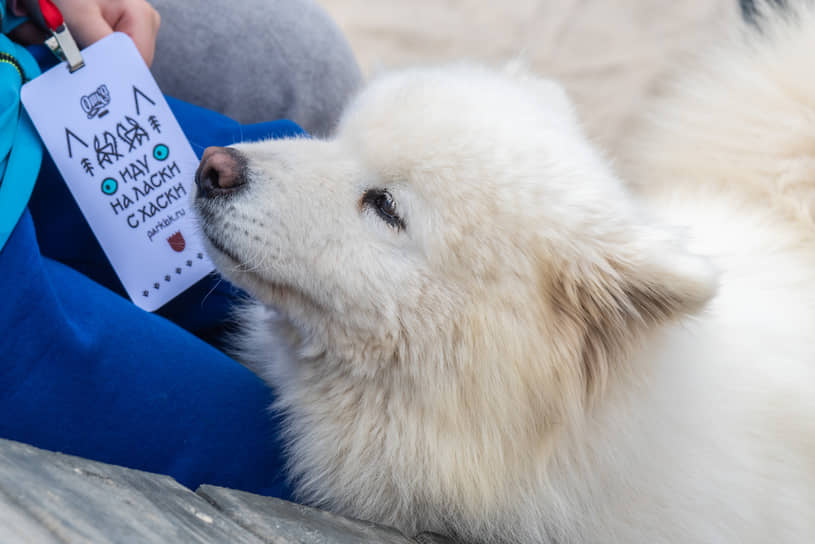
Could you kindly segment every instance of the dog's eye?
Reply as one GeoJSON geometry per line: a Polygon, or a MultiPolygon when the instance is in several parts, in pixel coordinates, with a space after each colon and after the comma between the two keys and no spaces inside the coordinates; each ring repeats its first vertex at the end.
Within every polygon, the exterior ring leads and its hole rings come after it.
{"type": "Polygon", "coordinates": [[[400,230],[405,228],[405,224],[402,218],[398,215],[395,202],[389,192],[383,189],[370,189],[365,192],[362,199],[362,204],[371,208],[386,222],[400,230]]]}

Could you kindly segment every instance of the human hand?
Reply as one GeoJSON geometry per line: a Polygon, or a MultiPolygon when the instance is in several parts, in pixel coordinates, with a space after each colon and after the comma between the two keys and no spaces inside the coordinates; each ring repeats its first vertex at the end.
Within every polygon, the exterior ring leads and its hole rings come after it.
{"type": "Polygon", "coordinates": [[[160,15],[146,0],[52,0],[62,13],[64,20],[80,47],[84,47],[93,43],[115,31],[123,32],[131,37],[148,66],[152,63],[155,51],[157,33],[160,25],[160,15]]]}
{"type": "MultiPolygon", "coordinates": [[[[115,31],[123,32],[131,37],[148,66],[152,63],[155,51],[157,33],[160,23],[160,15],[146,0],[52,0],[61,12],[67,26],[81,48],[93,43],[115,31]]],[[[12,11],[19,15],[25,14],[22,9],[20,0],[10,2],[12,11]]]]}

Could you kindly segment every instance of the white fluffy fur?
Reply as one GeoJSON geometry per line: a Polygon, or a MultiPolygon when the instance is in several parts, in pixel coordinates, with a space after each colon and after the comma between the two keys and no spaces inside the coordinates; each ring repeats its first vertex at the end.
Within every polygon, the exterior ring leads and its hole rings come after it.
{"type": "Polygon", "coordinates": [[[557,85],[522,73],[498,73],[472,66],[412,70],[380,77],[349,108],[334,139],[274,141],[236,146],[249,158],[249,186],[232,197],[196,200],[214,260],[223,274],[262,301],[245,311],[242,359],[273,385],[286,418],[292,472],[302,499],[341,513],[393,525],[406,532],[433,531],[483,543],[815,543],[815,243],[812,216],[815,183],[815,14],[800,9],[794,18],[764,22],[764,33],[750,32],[729,41],[667,97],[635,138],[623,165],[637,192],[633,195],[582,135],[568,100],[557,85]],[[370,188],[388,189],[406,226],[401,230],[388,225],[361,197],[370,188]]]}

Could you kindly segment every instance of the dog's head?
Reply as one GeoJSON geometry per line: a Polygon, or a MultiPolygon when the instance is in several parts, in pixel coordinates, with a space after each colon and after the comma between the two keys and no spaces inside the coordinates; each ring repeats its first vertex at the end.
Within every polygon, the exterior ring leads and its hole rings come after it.
{"type": "Polygon", "coordinates": [[[582,134],[568,98],[558,85],[523,73],[497,72],[465,65],[436,69],[413,70],[384,76],[373,82],[349,107],[333,140],[296,139],[242,144],[208,151],[199,170],[195,203],[214,262],[222,274],[264,302],[280,309],[320,349],[368,374],[385,373],[427,377],[428,383],[451,378],[507,384],[547,404],[559,389],[589,389],[604,381],[612,363],[643,330],[699,308],[714,293],[714,275],[705,260],[687,254],[673,237],[644,218],[627,191],[582,134]]]}

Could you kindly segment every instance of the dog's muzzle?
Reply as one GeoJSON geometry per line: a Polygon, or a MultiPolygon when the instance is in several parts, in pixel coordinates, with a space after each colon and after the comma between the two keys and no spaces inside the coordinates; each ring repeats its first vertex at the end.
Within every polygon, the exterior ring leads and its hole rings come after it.
{"type": "Polygon", "coordinates": [[[195,176],[195,182],[198,188],[198,197],[211,198],[233,194],[246,187],[248,180],[247,158],[236,149],[219,147],[209,147],[205,150],[195,176]]]}

